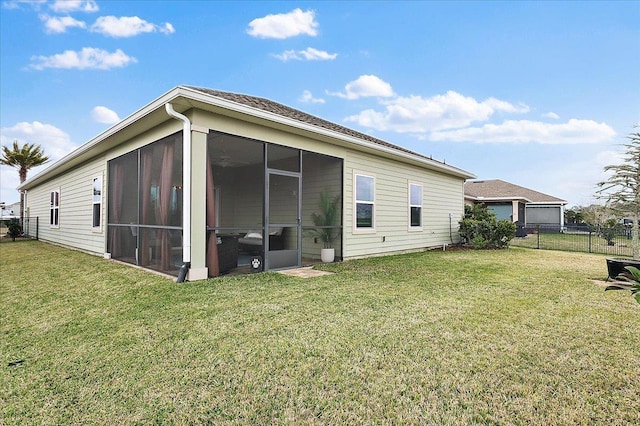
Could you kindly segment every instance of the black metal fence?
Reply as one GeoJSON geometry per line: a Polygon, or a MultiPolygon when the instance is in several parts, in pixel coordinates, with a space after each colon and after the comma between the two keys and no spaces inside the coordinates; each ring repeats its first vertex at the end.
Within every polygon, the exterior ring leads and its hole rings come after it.
{"type": "Polygon", "coordinates": [[[631,229],[627,227],[613,228],[595,228],[582,225],[548,226],[539,225],[534,227],[519,227],[516,236],[511,242],[511,246],[525,247],[529,248],[606,254],[625,257],[632,257],[631,229]]]}
{"type": "Polygon", "coordinates": [[[8,225],[12,222],[20,224],[22,232],[20,237],[23,238],[39,239],[39,217],[25,217],[22,221],[18,218],[4,219],[0,220],[0,232],[2,235],[6,235],[8,231],[8,225]]]}

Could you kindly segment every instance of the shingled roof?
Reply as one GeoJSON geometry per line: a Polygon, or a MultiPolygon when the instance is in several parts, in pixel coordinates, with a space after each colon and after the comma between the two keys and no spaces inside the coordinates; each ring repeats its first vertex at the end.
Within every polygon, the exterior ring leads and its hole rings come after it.
{"type": "Polygon", "coordinates": [[[567,201],[556,197],[533,190],[507,182],[497,179],[487,180],[467,181],[464,185],[464,191],[465,197],[477,200],[484,200],[524,199],[530,202],[537,203],[545,203],[566,204],[567,201]]]}
{"type": "Polygon", "coordinates": [[[184,87],[246,106],[275,114],[304,123],[340,133],[344,135],[356,138],[414,155],[442,164],[447,163],[435,160],[431,157],[418,153],[402,147],[340,125],[320,118],[268,99],[247,95],[192,86],[182,86],[184,87]]]}

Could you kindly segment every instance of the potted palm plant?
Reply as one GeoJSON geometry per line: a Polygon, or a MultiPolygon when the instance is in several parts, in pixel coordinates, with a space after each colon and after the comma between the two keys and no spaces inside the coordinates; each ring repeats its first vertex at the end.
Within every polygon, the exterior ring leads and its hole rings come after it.
{"type": "Polygon", "coordinates": [[[335,249],[331,246],[340,231],[335,227],[339,217],[340,211],[340,195],[333,196],[326,190],[320,193],[319,206],[319,212],[311,214],[312,221],[315,227],[306,231],[307,236],[321,240],[324,248],[321,251],[321,260],[326,263],[335,261],[335,249]]]}

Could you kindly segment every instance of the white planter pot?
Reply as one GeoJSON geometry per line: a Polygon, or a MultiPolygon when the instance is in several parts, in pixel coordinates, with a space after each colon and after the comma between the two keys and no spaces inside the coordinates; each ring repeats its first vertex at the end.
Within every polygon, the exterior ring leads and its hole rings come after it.
{"type": "Polygon", "coordinates": [[[322,262],[326,263],[330,263],[334,261],[335,257],[335,249],[333,248],[324,248],[326,249],[321,249],[321,258],[322,262]]]}

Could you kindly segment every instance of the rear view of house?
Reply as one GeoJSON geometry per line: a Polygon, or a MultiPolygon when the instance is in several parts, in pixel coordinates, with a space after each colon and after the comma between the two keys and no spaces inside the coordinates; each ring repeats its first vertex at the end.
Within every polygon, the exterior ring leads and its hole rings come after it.
{"type": "Polygon", "coordinates": [[[26,215],[39,218],[39,238],[173,275],[188,269],[187,279],[195,280],[230,272],[291,268],[319,257],[323,242],[309,236],[308,230],[314,228],[311,215],[318,212],[321,193],[340,200],[337,222],[325,226],[336,232],[333,244],[338,260],[416,250],[458,242],[458,222],[464,211],[463,187],[465,180],[474,177],[471,173],[266,99],[182,85],[169,91],[19,186],[26,194],[26,215]]]}

